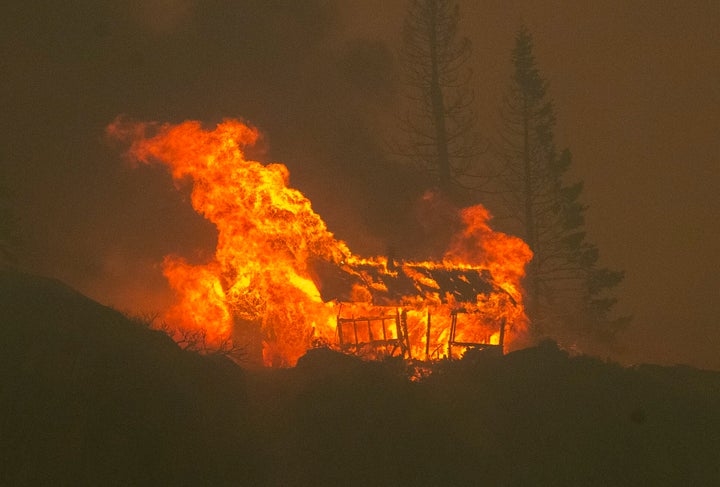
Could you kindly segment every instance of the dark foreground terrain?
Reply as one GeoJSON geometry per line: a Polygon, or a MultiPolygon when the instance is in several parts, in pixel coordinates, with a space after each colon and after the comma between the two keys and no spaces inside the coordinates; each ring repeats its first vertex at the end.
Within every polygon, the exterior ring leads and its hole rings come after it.
{"type": "Polygon", "coordinates": [[[259,485],[538,486],[692,486],[720,486],[720,373],[681,367],[642,366],[627,368],[586,357],[570,357],[551,343],[499,357],[474,356],[458,362],[437,364],[431,376],[417,382],[408,381],[405,363],[367,363],[323,349],[312,350],[291,370],[244,370],[222,356],[202,356],[181,350],[167,337],[85,297],[58,282],[5,270],[0,271],[0,485],[259,485]]]}

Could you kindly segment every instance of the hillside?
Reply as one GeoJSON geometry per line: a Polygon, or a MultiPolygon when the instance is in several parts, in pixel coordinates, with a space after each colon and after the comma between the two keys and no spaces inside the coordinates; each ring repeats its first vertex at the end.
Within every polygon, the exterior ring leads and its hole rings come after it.
{"type": "Polygon", "coordinates": [[[587,357],[571,357],[551,343],[495,358],[480,355],[436,365],[429,376],[418,382],[408,380],[408,367],[402,362],[368,363],[324,349],[311,350],[293,369],[245,370],[222,357],[202,356],[179,349],[169,338],[85,297],[57,281],[3,270],[0,280],[0,485],[622,485],[720,485],[720,373],[684,367],[639,366],[628,368],[587,357]]]}
{"type": "Polygon", "coordinates": [[[2,270],[0,280],[0,485],[221,485],[226,478],[258,479],[258,456],[244,416],[246,398],[243,372],[232,363],[181,351],[165,334],[144,328],[111,309],[98,304],[56,281],[2,270]]]}

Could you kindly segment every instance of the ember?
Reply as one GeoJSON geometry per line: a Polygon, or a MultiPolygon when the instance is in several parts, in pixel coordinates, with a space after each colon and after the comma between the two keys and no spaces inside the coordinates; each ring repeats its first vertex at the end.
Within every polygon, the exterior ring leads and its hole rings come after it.
{"type": "Polygon", "coordinates": [[[402,355],[409,358],[432,359],[460,354],[469,347],[507,346],[526,330],[527,323],[522,304],[521,279],[532,254],[522,240],[492,230],[487,223],[491,215],[480,205],[465,209],[461,213],[465,229],[453,239],[442,262],[394,262],[382,257],[364,259],[354,255],[345,243],[336,239],[302,193],[288,186],[289,172],[283,164],[264,164],[244,159],[243,148],[253,146],[259,137],[257,130],[235,120],[225,120],[212,131],[204,130],[198,122],[187,121],[176,126],[117,121],[108,127],[108,134],[131,141],[129,155],[138,162],[166,164],[176,179],[192,178],[192,206],[218,228],[218,243],[214,259],[203,265],[192,265],[178,257],[166,257],[163,270],[179,301],[165,314],[165,321],[178,330],[202,330],[210,343],[221,344],[232,340],[244,345],[255,343],[265,365],[290,366],[314,344],[320,343],[366,356],[402,355]]]}

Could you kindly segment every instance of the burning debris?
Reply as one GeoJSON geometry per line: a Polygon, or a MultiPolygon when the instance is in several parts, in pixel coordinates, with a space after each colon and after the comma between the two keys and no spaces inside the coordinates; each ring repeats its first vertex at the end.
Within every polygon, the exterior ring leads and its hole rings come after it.
{"type": "Polygon", "coordinates": [[[410,358],[432,359],[460,354],[465,348],[505,347],[526,330],[520,282],[532,253],[520,239],[493,231],[488,225],[489,213],[480,205],[461,210],[464,229],[453,238],[442,262],[397,262],[380,257],[364,259],[354,255],[345,243],[336,239],[302,193],[288,186],[289,172],[283,164],[264,164],[244,159],[243,148],[252,146],[259,137],[258,131],[236,120],[226,120],[211,131],[203,129],[199,122],[185,122],[175,126],[117,121],[107,128],[109,134],[132,143],[128,154],[138,162],[166,164],[175,179],[192,178],[192,206],[219,229],[215,259],[203,265],[192,265],[179,257],[166,257],[163,271],[178,296],[178,303],[166,313],[165,321],[180,330],[202,330],[210,342],[227,343],[228,338],[241,344],[256,343],[265,365],[282,366],[292,365],[314,344],[322,343],[349,352],[372,356],[401,355],[410,358]]]}

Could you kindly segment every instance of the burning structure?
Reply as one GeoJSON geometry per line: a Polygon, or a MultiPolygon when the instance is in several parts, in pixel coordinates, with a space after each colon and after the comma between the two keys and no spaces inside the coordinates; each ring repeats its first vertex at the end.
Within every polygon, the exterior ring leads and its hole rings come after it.
{"type": "Polygon", "coordinates": [[[323,301],[339,303],[337,314],[336,345],[343,351],[374,357],[400,355],[410,359],[433,360],[444,356],[452,357],[468,348],[502,350],[507,319],[505,313],[487,313],[486,302],[492,298],[502,302],[501,308],[517,306],[517,302],[495,282],[487,269],[465,268],[448,265],[430,265],[426,263],[397,263],[389,260],[334,264],[323,262],[315,263],[313,276],[323,301]]]}
{"type": "Polygon", "coordinates": [[[258,131],[236,120],[225,120],[213,130],[204,130],[198,121],[166,126],[152,123],[129,123],[118,120],[108,127],[108,134],[130,142],[129,156],[138,162],[166,164],[175,179],[192,179],[192,207],[218,227],[218,244],[212,261],[195,266],[179,257],[165,257],[164,273],[178,296],[178,303],[165,313],[165,321],[177,330],[200,330],[210,343],[257,343],[265,365],[290,366],[314,344],[322,343],[349,352],[371,356],[400,355],[410,358],[431,359],[460,354],[464,349],[490,347],[502,350],[526,330],[527,322],[522,304],[521,280],[532,253],[522,240],[490,229],[488,211],[479,205],[459,210],[464,227],[452,240],[441,262],[396,262],[383,257],[361,258],[353,254],[345,243],[335,238],[301,192],[289,186],[289,172],[283,164],[264,164],[244,159],[243,148],[254,145],[259,136],[258,131]]]}

